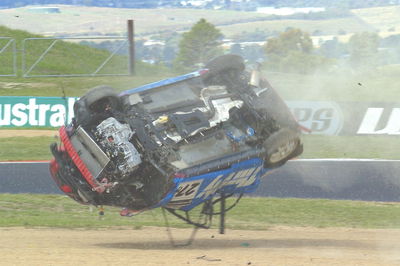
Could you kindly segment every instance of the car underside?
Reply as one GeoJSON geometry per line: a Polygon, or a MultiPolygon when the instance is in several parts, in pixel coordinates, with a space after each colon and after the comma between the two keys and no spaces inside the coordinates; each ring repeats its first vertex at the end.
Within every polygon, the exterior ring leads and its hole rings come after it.
{"type": "Polygon", "coordinates": [[[100,86],[92,89],[75,103],[74,108],[75,117],[70,124],[60,129],[61,145],[54,144],[50,147],[54,156],[50,169],[53,177],[62,191],[77,201],[84,204],[117,206],[133,210],[141,210],[155,207],[174,188],[174,179],[195,176],[228,168],[234,164],[253,158],[262,158],[264,168],[273,168],[302,153],[299,126],[283,101],[258,70],[247,71],[242,58],[235,55],[225,55],[210,61],[203,69],[181,76],[118,93],[109,86],[100,86]]]}

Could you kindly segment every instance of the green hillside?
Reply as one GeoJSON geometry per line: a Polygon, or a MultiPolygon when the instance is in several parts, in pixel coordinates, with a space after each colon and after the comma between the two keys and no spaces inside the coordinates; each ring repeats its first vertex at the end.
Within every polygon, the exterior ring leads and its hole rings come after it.
{"type": "MultiPolygon", "coordinates": [[[[4,36],[13,37],[16,41],[18,50],[25,49],[26,67],[27,71],[41,57],[43,58],[35,66],[29,74],[36,75],[79,74],[93,73],[110,54],[107,50],[94,49],[90,47],[71,42],[51,39],[31,40],[23,42],[23,39],[37,37],[44,37],[19,30],[12,30],[0,25],[0,36],[4,36]],[[48,47],[52,48],[47,51],[48,47]]],[[[108,73],[112,74],[117,73],[127,73],[127,58],[122,56],[115,56],[99,74],[108,73]]],[[[17,58],[21,60],[21,55],[17,58]]]]}
{"type": "MultiPolygon", "coordinates": [[[[26,63],[25,72],[32,76],[65,74],[70,75],[90,74],[95,73],[104,62],[109,59],[106,64],[96,73],[100,75],[109,74],[128,74],[128,62],[126,56],[119,55],[115,55],[110,59],[110,52],[105,50],[97,49],[77,43],[59,40],[53,44],[54,40],[45,40],[34,40],[25,42],[26,56],[26,63]],[[46,49],[51,46],[51,49],[45,53],[46,49]],[[42,60],[37,60],[42,56],[42,60]],[[34,65],[30,72],[29,70],[34,65]]],[[[0,96],[20,96],[24,95],[39,96],[61,96],[61,89],[65,90],[67,96],[80,96],[87,90],[92,87],[103,84],[107,84],[121,90],[152,82],[173,75],[167,68],[160,66],[156,66],[140,62],[136,62],[136,76],[130,76],[74,77],[44,77],[22,78],[22,54],[17,52],[18,77],[0,77],[0,96]]],[[[0,36],[7,36],[15,39],[18,51],[22,50],[23,40],[27,38],[37,38],[42,36],[19,30],[13,30],[0,25],[0,36]]],[[[10,45],[1,55],[0,74],[8,74],[12,72],[12,50],[10,45]]],[[[4,47],[9,40],[0,40],[0,47],[4,47]]]]}

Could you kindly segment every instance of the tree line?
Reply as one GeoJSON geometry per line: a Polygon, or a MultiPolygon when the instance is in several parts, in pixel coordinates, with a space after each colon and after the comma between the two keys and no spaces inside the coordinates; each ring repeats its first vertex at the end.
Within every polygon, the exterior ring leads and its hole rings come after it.
{"type": "MultiPolygon", "coordinates": [[[[381,39],[376,32],[362,32],[353,34],[347,43],[341,42],[337,37],[323,42],[316,47],[309,33],[295,28],[288,28],[283,32],[270,35],[262,31],[256,31],[251,34],[258,41],[262,40],[266,42],[263,46],[256,43],[243,45],[242,40],[250,41],[243,36],[235,42],[228,48],[223,46],[224,37],[220,30],[204,19],[200,19],[190,30],[182,34],[174,32],[165,33],[158,39],[165,44],[161,45],[146,46],[144,40],[137,40],[135,50],[137,54],[136,59],[155,64],[160,64],[175,69],[180,72],[191,71],[200,67],[213,58],[224,53],[231,53],[240,55],[252,64],[258,61],[264,61],[265,68],[272,71],[297,73],[302,74],[310,74],[319,71],[329,72],[339,68],[355,71],[362,71],[389,64],[400,64],[400,35],[394,35],[381,39]]],[[[97,48],[113,51],[120,44],[114,40],[100,43],[83,42],[82,44],[93,46],[97,48]]]]}
{"type": "Polygon", "coordinates": [[[256,44],[252,46],[241,47],[239,43],[231,46],[229,50],[221,48],[223,35],[215,26],[201,18],[188,32],[182,34],[172,66],[179,70],[190,70],[202,65],[214,57],[227,52],[241,55],[250,62],[255,62],[262,59],[266,68],[273,71],[289,72],[303,74],[308,74],[323,70],[328,72],[339,67],[349,68],[355,71],[362,71],[375,68],[380,65],[400,63],[400,35],[395,35],[382,39],[374,32],[363,32],[353,34],[347,43],[339,42],[337,37],[324,42],[318,48],[314,44],[309,33],[295,28],[290,28],[276,36],[268,38],[265,45],[261,46],[256,44]]]}

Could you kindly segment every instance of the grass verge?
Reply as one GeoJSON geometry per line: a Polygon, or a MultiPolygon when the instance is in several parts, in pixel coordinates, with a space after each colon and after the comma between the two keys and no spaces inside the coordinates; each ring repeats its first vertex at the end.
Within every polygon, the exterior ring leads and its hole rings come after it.
{"type": "Polygon", "coordinates": [[[303,135],[302,139],[304,146],[304,151],[300,158],[314,159],[317,158],[341,158],[380,159],[400,159],[400,155],[398,151],[400,150],[400,144],[396,136],[334,136],[312,135],[303,135]]]}
{"type": "Polygon", "coordinates": [[[0,138],[0,161],[14,161],[37,160],[50,160],[52,156],[49,147],[51,143],[56,142],[56,139],[53,137],[46,137],[42,136],[40,137],[18,137],[4,138],[0,138]]]}
{"type": "Polygon", "coordinates": [[[46,78],[0,78],[0,96],[26,96],[49,97],[62,97],[64,93],[68,97],[80,97],[93,87],[101,85],[109,85],[116,89],[116,91],[121,91],[157,81],[173,76],[178,74],[173,73],[160,66],[148,66],[142,63],[138,63],[137,68],[137,72],[135,76],[94,77],[81,77],[59,78],[50,77],[46,78]]]}
{"type": "MultiPolygon", "coordinates": [[[[400,155],[398,151],[400,150],[400,143],[396,137],[392,136],[333,136],[311,135],[304,135],[302,139],[304,144],[304,153],[299,157],[304,159],[323,158],[357,158],[396,159],[400,159],[400,155]]],[[[47,137],[42,136],[38,137],[22,137],[0,138],[0,161],[37,160],[50,160],[52,157],[49,147],[50,144],[58,141],[53,137],[47,137]]]]}
{"type": "MultiPolygon", "coordinates": [[[[231,229],[242,229],[265,230],[272,226],[296,226],[329,227],[372,228],[400,228],[400,203],[384,203],[353,201],[346,201],[311,199],[246,198],[244,197],[239,205],[227,214],[227,227],[231,229]]],[[[65,196],[54,195],[20,194],[0,194],[0,227],[13,227],[17,226],[32,227],[88,228],[121,227],[132,227],[138,229],[144,226],[165,226],[161,210],[157,209],[145,212],[136,216],[128,218],[119,216],[118,208],[110,207],[105,207],[105,214],[100,220],[97,210],[77,203],[65,196]]],[[[168,215],[169,224],[174,227],[189,227],[181,221],[168,215]]],[[[218,222],[214,221],[214,227],[218,226],[218,222]]],[[[232,203],[233,199],[227,204],[232,203]]]]}

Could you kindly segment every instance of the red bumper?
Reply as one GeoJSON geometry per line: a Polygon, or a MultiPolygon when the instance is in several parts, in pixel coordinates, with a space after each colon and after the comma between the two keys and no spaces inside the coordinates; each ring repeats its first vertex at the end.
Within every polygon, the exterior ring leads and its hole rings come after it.
{"type": "Polygon", "coordinates": [[[65,127],[64,126],[60,128],[59,132],[61,140],[66,151],[82,175],[88,183],[96,192],[101,193],[105,191],[105,187],[95,179],[78,154],[74,148],[70,140],[66,131],[65,127]]]}

